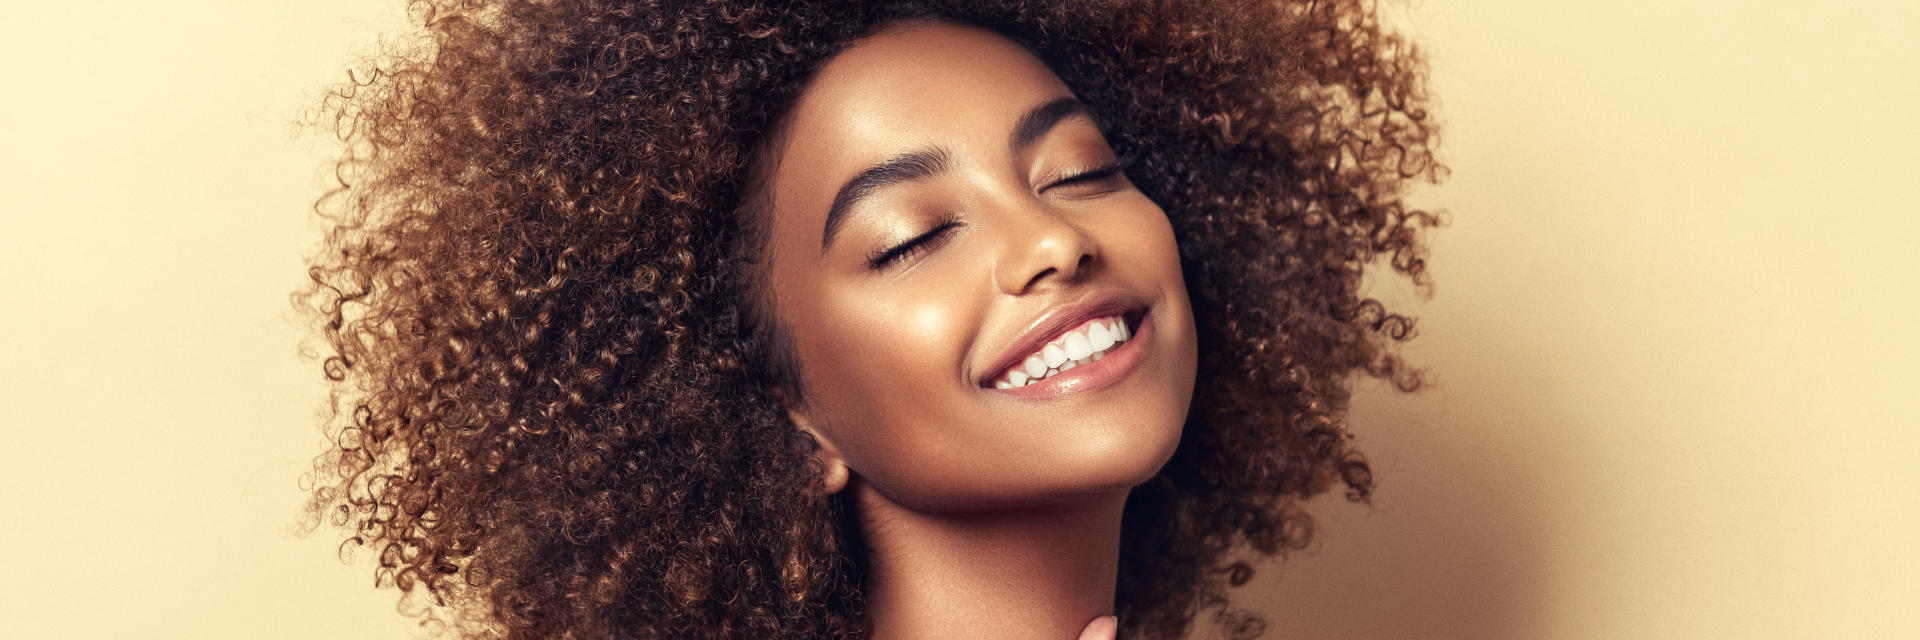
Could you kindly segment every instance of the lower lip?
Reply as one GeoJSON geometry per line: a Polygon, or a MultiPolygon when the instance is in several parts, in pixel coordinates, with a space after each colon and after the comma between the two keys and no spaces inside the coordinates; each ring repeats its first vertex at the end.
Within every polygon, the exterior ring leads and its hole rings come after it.
{"type": "Polygon", "coordinates": [[[1042,399],[1094,391],[1114,384],[1132,372],[1145,357],[1145,344],[1152,336],[1152,316],[1149,310],[1141,318],[1130,339],[1108,353],[1099,360],[1088,363],[1028,385],[1004,389],[988,388],[987,391],[1023,399],[1042,399]]]}

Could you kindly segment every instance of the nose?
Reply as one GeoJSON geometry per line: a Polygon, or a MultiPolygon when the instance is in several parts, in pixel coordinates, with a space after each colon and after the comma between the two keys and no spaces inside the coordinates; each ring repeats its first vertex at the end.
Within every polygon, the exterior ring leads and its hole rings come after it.
{"type": "Polygon", "coordinates": [[[1097,260],[1099,253],[1097,240],[1078,223],[1037,202],[1027,206],[1001,209],[1006,236],[994,273],[995,284],[1004,294],[1021,295],[1044,286],[1049,282],[1066,283],[1078,279],[1082,271],[1097,260]]]}

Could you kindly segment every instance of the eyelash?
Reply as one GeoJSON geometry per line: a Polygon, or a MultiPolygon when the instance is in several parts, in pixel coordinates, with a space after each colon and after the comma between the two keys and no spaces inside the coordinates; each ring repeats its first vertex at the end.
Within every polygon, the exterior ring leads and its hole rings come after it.
{"type": "Polygon", "coordinates": [[[880,250],[869,257],[869,268],[873,270],[881,270],[915,255],[932,246],[932,241],[949,229],[958,225],[958,219],[949,213],[932,229],[912,239],[888,249],[880,250]]]}
{"type": "Polygon", "coordinates": [[[1060,186],[1101,181],[1110,179],[1119,175],[1131,166],[1137,157],[1130,153],[1121,156],[1113,163],[1066,177],[1055,182],[1047,187],[1049,189],[1060,186]]]}
{"type": "MultiPolygon", "coordinates": [[[[958,225],[958,219],[949,214],[930,230],[901,244],[874,252],[868,259],[870,270],[882,270],[931,248],[934,241],[946,231],[958,225]]],[[[1045,188],[1050,189],[1055,187],[1108,180],[1119,175],[1133,163],[1134,155],[1128,154],[1107,165],[1059,179],[1045,188]]]]}

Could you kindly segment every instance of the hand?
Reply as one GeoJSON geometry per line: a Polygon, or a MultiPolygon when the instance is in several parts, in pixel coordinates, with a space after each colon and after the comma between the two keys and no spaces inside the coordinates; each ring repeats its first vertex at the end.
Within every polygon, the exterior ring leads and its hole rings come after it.
{"type": "Polygon", "coordinates": [[[1117,619],[1111,615],[1097,617],[1087,625],[1079,636],[1077,640],[1114,640],[1117,632],[1117,619]]]}

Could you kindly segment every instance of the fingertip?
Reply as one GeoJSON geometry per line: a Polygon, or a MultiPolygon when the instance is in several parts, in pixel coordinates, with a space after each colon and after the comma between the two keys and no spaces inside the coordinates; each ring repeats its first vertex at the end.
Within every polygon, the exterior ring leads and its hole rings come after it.
{"type": "Polygon", "coordinates": [[[1117,617],[1112,615],[1096,617],[1084,630],[1080,640],[1115,640],[1117,633],[1117,617]]]}

